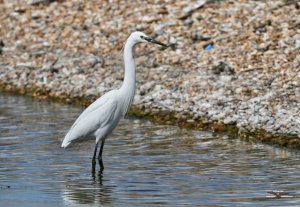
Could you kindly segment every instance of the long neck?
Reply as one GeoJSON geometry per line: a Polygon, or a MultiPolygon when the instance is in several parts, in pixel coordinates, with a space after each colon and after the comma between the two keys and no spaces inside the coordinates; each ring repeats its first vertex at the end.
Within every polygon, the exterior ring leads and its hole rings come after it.
{"type": "Polygon", "coordinates": [[[130,42],[130,38],[126,43],[124,49],[124,57],[125,73],[124,80],[122,85],[120,89],[121,93],[123,93],[125,98],[124,99],[124,115],[126,114],[130,107],[134,97],[135,91],[136,80],[135,69],[135,63],[132,52],[133,47],[135,43],[131,41],[130,42]]]}
{"type": "Polygon", "coordinates": [[[136,78],[135,75],[135,62],[133,56],[132,51],[134,44],[132,41],[128,40],[125,45],[124,50],[124,57],[125,73],[124,80],[121,89],[124,90],[129,91],[133,91],[134,93],[135,87],[136,78]]]}

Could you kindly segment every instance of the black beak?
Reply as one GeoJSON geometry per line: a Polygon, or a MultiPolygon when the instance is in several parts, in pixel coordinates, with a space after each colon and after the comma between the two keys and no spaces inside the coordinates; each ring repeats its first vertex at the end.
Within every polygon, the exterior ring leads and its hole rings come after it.
{"type": "Polygon", "coordinates": [[[142,38],[151,43],[160,45],[164,47],[168,47],[170,45],[167,45],[156,40],[148,37],[144,37],[142,38]]]}

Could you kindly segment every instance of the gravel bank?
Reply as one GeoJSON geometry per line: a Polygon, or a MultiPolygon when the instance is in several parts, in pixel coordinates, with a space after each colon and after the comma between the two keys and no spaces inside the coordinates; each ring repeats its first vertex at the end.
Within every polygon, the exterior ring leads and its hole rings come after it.
{"type": "Polygon", "coordinates": [[[124,41],[132,31],[141,30],[163,42],[170,43],[172,47],[164,50],[152,45],[139,45],[135,52],[137,68],[137,89],[133,108],[141,114],[173,114],[171,119],[195,125],[203,124],[214,126],[234,126],[239,133],[253,135],[259,133],[261,137],[271,137],[275,144],[277,137],[292,137],[294,143],[300,143],[300,3],[292,0],[284,0],[248,1],[244,0],[226,1],[178,1],[172,0],[143,2],[145,1],[113,1],[109,3],[96,0],[48,1],[43,0],[13,1],[0,1],[0,83],[3,89],[51,96],[71,100],[93,100],[107,91],[120,86],[123,78],[123,67],[121,51],[124,41]]]}

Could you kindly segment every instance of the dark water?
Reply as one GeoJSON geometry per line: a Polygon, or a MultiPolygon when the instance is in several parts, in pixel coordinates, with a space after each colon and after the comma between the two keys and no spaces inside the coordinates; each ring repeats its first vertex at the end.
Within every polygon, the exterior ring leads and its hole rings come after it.
{"type": "Polygon", "coordinates": [[[60,148],[61,140],[68,129],[83,108],[35,100],[22,96],[13,96],[0,93],[0,206],[101,206],[147,206],[276,206],[295,206],[300,205],[300,164],[299,153],[257,144],[246,143],[225,135],[214,134],[210,132],[181,129],[171,126],[158,125],[145,120],[130,118],[122,121],[119,126],[107,141],[104,150],[104,163],[106,168],[102,175],[91,176],[91,158],[94,147],[94,140],[83,142],[69,149],[60,148]],[[267,192],[280,191],[278,198],[267,192]]]}

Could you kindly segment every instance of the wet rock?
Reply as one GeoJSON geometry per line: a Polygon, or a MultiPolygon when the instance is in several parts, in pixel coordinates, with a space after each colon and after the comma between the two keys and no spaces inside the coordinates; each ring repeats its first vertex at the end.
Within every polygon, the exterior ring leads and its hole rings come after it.
{"type": "Polygon", "coordinates": [[[3,41],[1,39],[0,42],[0,55],[4,54],[3,53],[3,49],[1,49],[5,46],[3,41]]]}
{"type": "Polygon", "coordinates": [[[202,35],[198,33],[197,33],[193,35],[192,40],[195,41],[207,41],[211,39],[211,37],[207,35],[202,35]]]}
{"type": "Polygon", "coordinates": [[[20,14],[24,13],[26,10],[27,9],[20,7],[16,7],[18,8],[15,8],[14,12],[16,12],[20,14]]]}
{"type": "Polygon", "coordinates": [[[234,75],[235,74],[235,70],[231,67],[225,63],[224,62],[220,62],[219,64],[215,66],[211,69],[213,73],[213,74],[218,75],[220,75],[222,73],[230,75],[234,75]]]}
{"type": "Polygon", "coordinates": [[[183,22],[184,25],[191,25],[195,22],[191,19],[185,19],[183,22]]]}
{"type": "Polygon", "coordinates": [[[28,5],[32,5],[33,6],[41,4],[48,4],[55,1],[56,0],[28,0],[28,5]]]}
{"type": "Polygon", "coordinates": [[[266,20],[266,21],[259,23],[256,27],[255,25],[254,30],[259,32],[263,33],[267,31],[267,26],[269,26],[273,23],[272,22],[271,20],[266,20]]]}

